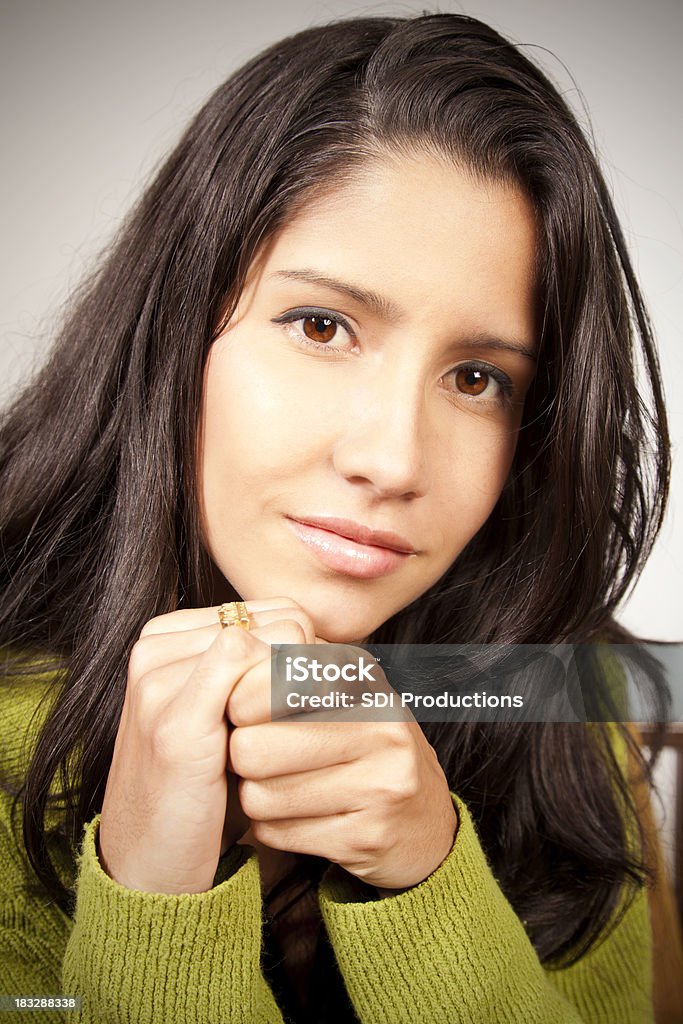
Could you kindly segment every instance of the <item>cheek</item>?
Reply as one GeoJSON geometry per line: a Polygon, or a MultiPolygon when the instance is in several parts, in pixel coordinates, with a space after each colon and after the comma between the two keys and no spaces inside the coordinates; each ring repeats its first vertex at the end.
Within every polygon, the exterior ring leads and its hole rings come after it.
{"type": "Polygon", "coordinates": [[[510,472],[516,447],[516,431],[500,426],[472,422],[462,426],[458,433],[458,442],[448,459],[443,462],[435,476],[439,482],[435,520],[440,523],[444,548],[448,553],[444,561],[453,560],[484,524],[496,505],[510,472]]]}
{"type": "Polygon", "coordinates": [[[320,454],[328,439],[322,437],[323,422],[314,422],[314,416],[322,417],[319,395],[308,395],[305,382],[278,358],[266,358],[257,338],[241,332],[238,327],[227,337],[218,340],[210,351],[205,369],[200,438],[201,448],[198,462],[201,474],[200,487],[205,525],[209,536],[214,535],[217,529],[250,525],[257,510],[278,497],[320,454]]]}
{"type": "Polygon", "coordinates": [[[277,378],[263,373],[261,367],[252,366],[248,351],[238,351],[237,345],[217,342],[209,356],[205,375],[202,428],[204,476],[205,486],[224,475],[238,478],[243,474],[256,476],[257,468],[267,462],[277,465],[279,450],[286,441],[291,418],[288,414],[291,404],[285,388],[278,386],[277,378]]]}
{"type": "Polygon", "coordinates": [[[231,361],[226,346],[219,341],[215,343],[209,354],[205,371],[200,436],[200,484],[206,533],[210,538],[230,513],[231,497],[241,498],[241,492],[249,487],[249,476],[259,452],[269,450],[259,435],[259,427],[263,420],[257,415],[250,415],[250,407],[242,388],[238,386],[230,366],[231,361]]]}

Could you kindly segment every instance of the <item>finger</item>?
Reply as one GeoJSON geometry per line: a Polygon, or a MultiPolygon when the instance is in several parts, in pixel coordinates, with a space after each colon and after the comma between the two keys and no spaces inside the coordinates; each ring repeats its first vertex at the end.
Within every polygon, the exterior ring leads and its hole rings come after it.
{"type": "MultiPolygon", "coordinates": [[[[318,817],[360,810],[366,806],[369,784],[366,760],[262,780],[240,779],[238,783],[239,800],[245,814],[253,820],[266,821],[318,817]]],[[[371,782],[376,789],[376,779],[371,782]]]]}
{"type": "MultiPolygon", "coordinates": [[[[272,657],[269,665],[261,664],[252,672],[246,674],[232,695],[227,715],[234,726],[244,727],[286,719],[291,723],[300,721],[376,723],[396,726],[415,720],[409,710],[394,702],[395,693],[377,663],[372,666],[378,673],[378,677],[363,681],[363,689],[359,691],[353,682],[317,681],[308,680],[295,688],[283,678],[283,667],[272,657]],[[377,694],[383,694],[383,703],[377,704],[377,694]]],[[[260,633],[263,639],[272,644],[303,644],[299,628],[293,620],[281,620],[263,628],[260,633]]],[[[345,668],[357,649],[349,645],[330,645],[324,658],[325,672],[330,666],[345,668]]]]}
{"type": "Polygon", "coordinates": [[[129,671],[129,677],[124,710],[144,719],[151,717],[159,710],[167,706],[180,690],[187,685],[197,667],[199,661],[198,657],[184,659],[180,658],[172,662],[164,662],[150,667],[139,676],[133,676],[129,671]]]}
{"type": "MultiPolygon", "coordinates": [[[[170,633],[187,630],[192,630],[212,625],[219,621],[218,616],[218,605],[201,608],[181,609],[152,618],[146,623],[140,636],[163,633],[170,633]]],[[[281,597],[259,600],[245,602],[249,616],[261,612],[294,607],[296,603],[287,598],[281,597]]]]}
{"type": "Polygon", "coordinates": [[[208,626],[193,630],[184,630],[180,632],[141,635],[131,651],[128,674],[129,678],[133,682],[163,667],[186,661],[191,662],[206,651],[215,640],[221,625],[217,622],[215,626],[208,626]]]}
{"type": "MultiPolygon", "coordinates": [[[[272,692],[271,675],[271,657],[244,675],[239,686],[235,688],[231,695],[226,708],[229,720],[233,725],[242,727],[271,721],[271,696],[272,692]]],[[[259,639],[267,644],[305,643],[303,628],[298,621],[291,619],[280,619],[258,629],[259,639]]]]}
{"type": "Polygon", "coordinates": [[[230,695],[244,673],[261,661],[270,661],[270,646],[246,631],[238,628],[219,630],[215,640],[199,659],[186,685],[179,690],[169,710],[173,717],[196,736],[206,735],[214,730],[217,724],[223,721],[230,695]]]}
{"type": "MultiPolygon", "coordinates": [[[[215,621],[201,627],[165,632],[143,632],[131,651],[129,662],[129,676],[136,679],[162,665],[198,656],[204,653],[215,640],[222,627],[216,615],[215,621]]],[[[314,643],[316,639],[305,634],[308,627],[305,614],[294,608],[284,607],[251,613],[251,634],[262,640],[266,636],[269,643],[314,643]],[[267,634],[262,633],[264,628],[280,621],[299,624],[302,632],[296,632],[288,625],[284,625],[281,637],[271,628],[267,634]]]]}
{"type": "Polygon", "coordinates": [[[337,765],[359,759],[378,746],[380,739],[391,742],[388,732],[380,737],[377,730],[395,726],[403,723],[347,722],[310,722],[281,720],[276,722],[236,728],[231,732],[229,744],[229,764],[232,771],[243,778],[259,780],[337,765]]]}
{"type": "Polygon", "coordinates": [[[301,628],[301,639],[294,640],[286,639],[270,639],[270,643],[289,643],[316,644],[316,637],[312,621],[306,612],[299,605],[291,604],[262,610],[249,614],[252,621],[252,632],[255,627],[262,628],[281,621],[296,622],[301,628]]]}
{"type": "Polygon", "coordinates": [[[273,849],[322,857],[334,863],[344,863],[354,849],[363,849],[367,844],[368,852],[372,852],[381,842],[381,836],[374,837],[374,833],[368,833],[367,842],[363,839],[352,848],[350,838],[359,831],[356,821],[361,819],[360,812],[350,812],[346,814],[335,814],[330,816],[292,819],[283,819],[275,821],[257,821],[252,819],[251,833],[257,841],[273,849]]]}

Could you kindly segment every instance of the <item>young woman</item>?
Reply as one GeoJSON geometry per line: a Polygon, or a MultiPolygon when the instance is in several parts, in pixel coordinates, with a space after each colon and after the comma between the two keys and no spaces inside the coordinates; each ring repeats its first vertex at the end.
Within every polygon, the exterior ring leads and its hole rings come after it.
{"type": "Polygon", "coordinates": [[[490,1021],[651,1021],[651,938],[644,884],[647,868],[625,776],[626,729],[606,726],[448,724],[270,721],[270,651],[273,643],[587,643],[633,640],[612,615],[643,563],[662,520],[669,470],[666,419],[650,327],[606,186],[578,124],[546,77],[492,29],[465,16],[440,15],[346,21],[307,30],[270,48],[230,78],[198,114],[78,298],[48,365],[8,412],[1,435],[3,711],[2,986],[5,993],[80,996],[85,1021],[490,1021]],[[634,367],[642,361],[650,395],[638,393],[634,367]]]}

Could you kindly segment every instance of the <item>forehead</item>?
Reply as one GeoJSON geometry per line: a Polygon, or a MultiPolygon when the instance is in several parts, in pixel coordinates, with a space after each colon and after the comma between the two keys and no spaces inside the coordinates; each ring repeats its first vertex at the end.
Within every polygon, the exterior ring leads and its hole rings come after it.
{"type": "Polygon", "coordinates": [[[481,316],[506,309],[513,319],[525,319],[535,290],[537,235],[536,214],[530,199],[514,184],[479,180],[456,166],[431,157],[394,157],[372,161],[357,168],[352,177],[322,195],[309,197],[269,241],[250,268],[248,286],[282,286],[281,271],[313,267],[318,274],[353,282],[386,298],[398,313],[420,304],[428,311],[462,316],[474,310],[481,316]]]}

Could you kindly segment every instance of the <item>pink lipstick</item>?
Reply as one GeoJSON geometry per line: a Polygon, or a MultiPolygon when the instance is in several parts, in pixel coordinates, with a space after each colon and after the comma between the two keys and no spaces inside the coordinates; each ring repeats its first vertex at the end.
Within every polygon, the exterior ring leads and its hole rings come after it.
{"type": "Polygon", "coordinates": [[[406,539],[392,532],[374,530],[350,520],[331,517],[313,517],[302,520],[286,517],[294,533],[325,565],[339,572],[363,579],[379,578],[393,572],[406,561],[415,550],[406,539]]]}

